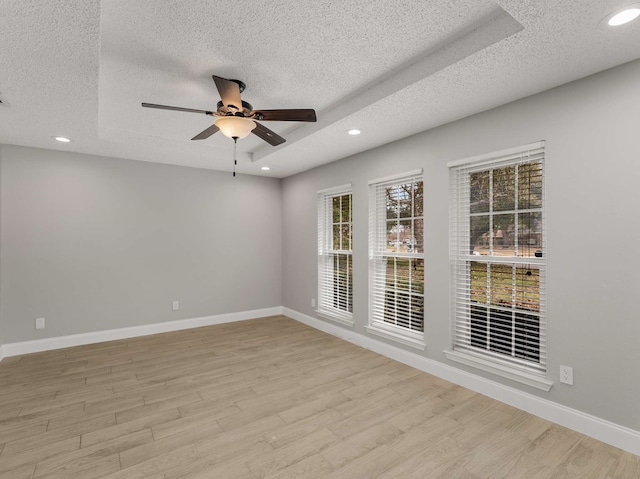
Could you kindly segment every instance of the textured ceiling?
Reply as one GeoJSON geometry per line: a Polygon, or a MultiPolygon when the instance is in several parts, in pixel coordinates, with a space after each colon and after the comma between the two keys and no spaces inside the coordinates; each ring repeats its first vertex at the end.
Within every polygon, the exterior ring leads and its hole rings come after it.
{"type": "Polygon", "coordinates": [[[1,0],[0,9],[0,143],[31,146],[229,171],[232,166],[232,141],[218,133],[204,141],[189,140],[212,123],[211,117],[181,112],[140,108],[141,101],[213,111],[219,98],[211,74],[243,80],[248,86],[241,96],[258,109],[289,108],[315,108],[318,123],[269,122],[264,124],[288,140],[276,149],[252,135],[238,142],[239,172],[284,177],[521,98],[640,57],[640,22],[613,29],[602,24],[603,17],[630,2],[611,0],[448,0],[353,0],[349,2],[298,0],[189,0],[102,0],[1,0]],[[64,145],[51,140],[60,134],[74,140],[64,145]],[[356,127],[364,132],[357,137],[348,136],[346,130],[356,127]],[[265,164],[272,168],[268,173],[260,170],[265,164]]]}

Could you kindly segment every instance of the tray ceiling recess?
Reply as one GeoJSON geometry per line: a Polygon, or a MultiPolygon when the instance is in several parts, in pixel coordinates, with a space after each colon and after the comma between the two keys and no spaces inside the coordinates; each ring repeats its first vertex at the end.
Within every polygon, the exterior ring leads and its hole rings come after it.
{"type": "Polygon", "coordinates": [[[450,0],[426,0],[323,2],[229,0],[177,2],[150,0],[85,0],[76,2],[7,0],[0,3],[0,53],[4,61],[0,74],[0,143],[20,145],[226,171],[232,171],[233,142],[218,133],[194,142],[193,135],[211,129],[213,117],[140,107],[142,102],[217,113],[220,96],[212,76],[240,80],[248,86],[241,98],[264,110],[315,110],[317,122],[268,121],[268,128],[276,138],[287,139],[274,146],[253,133],[237,143],[238,173],[283,178],[548,89],[636,59],[640,57],[640,31],[637,21],[613,28],[605,20],[625,5],[618,0],[450,0]],[[67,137],[73,141],[59,144],[54,137],[67,137]],[[355,137],[346,133],[354,128],[362,132],[355,137]]]}

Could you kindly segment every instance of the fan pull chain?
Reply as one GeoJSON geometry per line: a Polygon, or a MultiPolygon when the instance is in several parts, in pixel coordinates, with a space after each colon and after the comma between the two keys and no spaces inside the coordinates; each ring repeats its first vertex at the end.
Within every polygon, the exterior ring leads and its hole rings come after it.
{"type": "Polygon", "coordinates": [[[234,142],[233,157],[234,162],[233,171],[233,177],[237,176],[236,175],[237,155],[237,143],[238,137],[233,137],[234,142]]]}

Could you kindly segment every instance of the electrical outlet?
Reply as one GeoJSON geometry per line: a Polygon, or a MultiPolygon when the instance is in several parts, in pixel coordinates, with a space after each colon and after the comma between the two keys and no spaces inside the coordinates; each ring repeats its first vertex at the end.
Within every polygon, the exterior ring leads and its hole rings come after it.
{"type": "Polygon", "coordinates": [[[317,299],[313,298],[311,300],[311,307],[314,308],[316,307],[316,300],[317,299]]]}
{"type": "Polygon", "coordinates": [[[560,382],[565,384],[572,385],[573,385],[573,367],[563,366],[561,364],[560,369],[560,382]]]}
{"type": "Polygon", "coordinates": [[[45,318],[36,318],[35,321],[35,329],[44,329],[45,327],[45,318]]]}
{"type": "Polygon", "coordinates": [[[172,305],[172,309],[175,311],[179,310],[179,301],[175,300],[177,301],[173,301],[172,305]]]}

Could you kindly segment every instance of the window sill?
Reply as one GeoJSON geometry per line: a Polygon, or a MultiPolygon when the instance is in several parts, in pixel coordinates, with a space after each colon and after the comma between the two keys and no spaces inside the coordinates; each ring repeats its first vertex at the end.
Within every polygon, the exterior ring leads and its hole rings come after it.
{"type": "Polygon", "coordinates": [[[316,310],[316,313],[318,317],[329,320],[338,324],[350,327],[354,327],[354,322],[350,315],[339,316],[326,311],[316,310]]]}
{"type": "Polygon", "coordinates": [[[418,350],[424,350],[426,346],[424,339],[424,334],[414,333],[410,336],[409,334],[405,334],[401,331],[395,332],[397,331],[389,329],[373,324],[365,327],[366,331],[371,334],[400,343],[418,350]]]}
{"type": "Polygon", "coordinates": [[[452,361],[460,363],[503,377],[547,392],[553,387],[553,382],[539,376],[511,367],[480,358],[463,352],[453,350],[444,350],[445,356],[452,361]]]}

